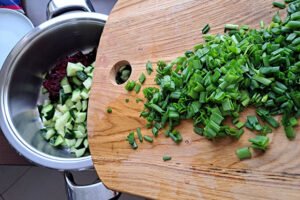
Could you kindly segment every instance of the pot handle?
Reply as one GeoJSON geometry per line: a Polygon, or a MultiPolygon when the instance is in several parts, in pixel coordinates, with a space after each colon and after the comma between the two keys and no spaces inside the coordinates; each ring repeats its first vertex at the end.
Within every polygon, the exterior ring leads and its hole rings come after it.
{"type": "Polygon", "coordinates": [[[90,1],[91,0],[50,0],[47,7],[47,18],[48,20],[53,18],[57,16],[67,12],[78,11],[93,12],[95,11],[90,1]]]}
{"type": "Polygon", "coordinates": [[[104,186],[105,185],[101,182],[95,183],[90,185],[80,186],[76,185],[73,178],[72,174],[69,172],[65,172],[65,179],[66,183],[68,200],[116,200],[120,198],[121,193],[110,190],[104,186]]]}

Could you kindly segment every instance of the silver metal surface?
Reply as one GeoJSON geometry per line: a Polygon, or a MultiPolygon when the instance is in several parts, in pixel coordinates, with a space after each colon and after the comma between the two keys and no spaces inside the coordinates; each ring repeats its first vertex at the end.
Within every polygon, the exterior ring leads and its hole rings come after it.
{"type": "Polygon", "coordinates": [[[54,17],[62,14],[68,12],[79,11],[94,12],[94,9],[90,1],[91,0],[50,0],[47,7],[47,19],[50,19],[54,17]]]}
{"type": "Polygon", "coordinates": [[[86,51],[98,46],[99,41],[107,16],[102,14],[80,12],[65,14],[50,20],[35,28],[20,41],[11,52],[4,63],[0,73],[0,124],[5,136],[11,145],[21,154],[30,160],[37,164],[51,168],[63,170],[69,170],[73,169],[78,170],[89,168],[93,166],[93,164],[90,156],[80,158],[76,158],[68,151],[61,149],[57,149],[48,144],[42,137],[40,131],[42,127],[37,107],[40,90],[44,74],[48,72],[59,59],[72,54],[79,50],[86,51]]]}
{"type": "Polygon", "coordinates": [[[71,173],[65,173],[65,179],[67,187],[67,195],[69,200],[105,200],[116,199],[120,196],[120,192],[115,192],[106,188],[102,182],[98,182],[90,185],[80,186],[75,184],[71,173]]]}

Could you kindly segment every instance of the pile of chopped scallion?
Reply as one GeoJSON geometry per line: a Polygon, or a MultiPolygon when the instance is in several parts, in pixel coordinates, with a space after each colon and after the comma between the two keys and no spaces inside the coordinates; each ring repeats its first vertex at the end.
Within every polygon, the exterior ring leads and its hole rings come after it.
{"type": "MultiPolygon", "coordinates": [[[[287,17],[282,20],[278,12],[274,16],[272,22],[266,27],[262,21],[260,24],[261,28],[257,30],[251,29],[247,26],[241,26],[230,24],[225,25],[226,34],[222,35],[204,35],[204,43],[195,46],[192,51],[188,51],[182,56],[168,63],[160,60],[157,65],[155,82],[160,88],[148,87],[142,90],[147,101],[140,116],[147,120],[147,127],[152,129],[153,136],[157,137],[158,133],[163,130],[165,135],[177,143],[182,142],[182,137],[176,126],[180,124],[181,120],[192,119],[194,124],[194,132],[211,140],[216,138],[228,136],[238,139],[242,136],[244,126],[258,133],[256,137],[249,139],[250,145],[239,149],[235,152],[240,159],[251,158],[250,148],[264,151],[268,148],[269,142],[268,134],[281,125],[272,116],[282,114],[281,123],[284,127],[285,132],[288,139],[295,139],[295,133],[294,127],[298,124],[297,120],[300,116],[300,0],[286,0],[287,6],[287,17]],[[249,106],[256,107],[257,116],[248,116],[245,123],[239,121],[239,113],[249,106]],[[231,117],[234,126],[228,126],[223,123],[227,117],[231,117]],[[260,123],[257,117],[258,115],[265,124],[260,123]]],[[[129,92],[135,90],[137,94],[146,78],[143,73],[138,82],[128,81],[125,87],[129,92]]],[[[135,140],[134,132],[131,132],[127,139],[135,150],[138,146],[135,140]]],[[[139,128],[138,137],[141,143],[144,139],[149,142],[154,142],[150,136],[143,137],[139,128]]],[[[152,64],[148,62],[145,67],[149,76],[153,72],[152,64]]],[[[274,1],[273,5],[279,8],[285,8],[286,4],[274,1]]],[[[201,32],[206,33],[211,29],[207,24],[201,32]]]]}

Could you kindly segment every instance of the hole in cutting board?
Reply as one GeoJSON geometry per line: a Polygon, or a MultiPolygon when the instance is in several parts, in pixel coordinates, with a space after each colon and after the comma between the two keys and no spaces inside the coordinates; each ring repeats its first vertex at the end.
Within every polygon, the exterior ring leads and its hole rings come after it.
{"type": "Polygon", "coordinates": [[[117,83],[119,85],[124,83],[129,79],[132,72],[132,68],[129,62],[124,60],[122,61],[120,61],[115,64],[110,73],[111,79],[117,83]]]}

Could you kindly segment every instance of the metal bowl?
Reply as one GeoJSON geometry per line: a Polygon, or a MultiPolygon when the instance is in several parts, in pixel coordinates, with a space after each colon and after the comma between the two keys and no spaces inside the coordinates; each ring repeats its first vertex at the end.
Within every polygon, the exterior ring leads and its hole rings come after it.
{"type": "Polygon", "coordinates": [[[72,54],[79,50],[84,51],[90,50],[98,46],[99,40],[105,24],[106,16],[101,14],[91,13],[77,12],[62,15],[46,22],[34,29],[21,40],[11,52],[5,62],[0,73],[0,121],[1,127],[5,135],[9,142],[18,152],[37,164],[48,167],[57,169],[68,170],[76,169],[78,170],[92,167],[92,161],[90,156],[86,156],[81,158],[75,158],[68,150],[54,148],[44,140],[40,131],[42,126],[37,107],[39,99],[40,91],[44,75],[50,70],[58,59],[72,54]]]}

